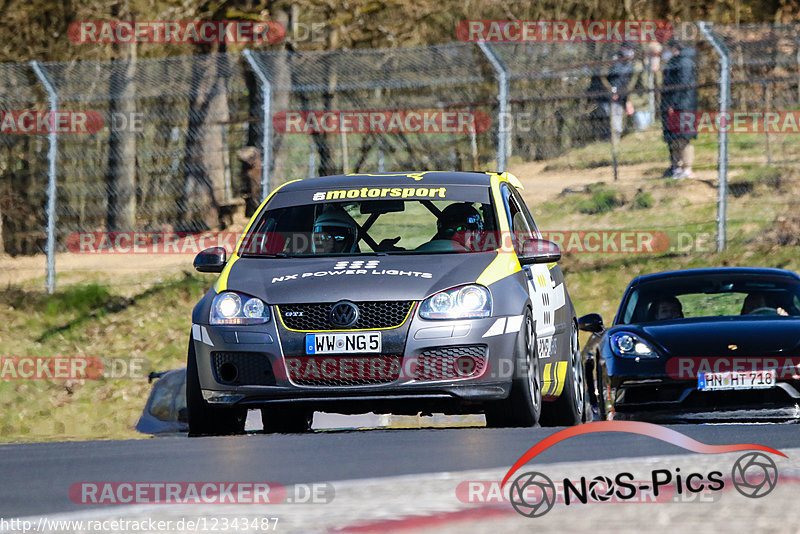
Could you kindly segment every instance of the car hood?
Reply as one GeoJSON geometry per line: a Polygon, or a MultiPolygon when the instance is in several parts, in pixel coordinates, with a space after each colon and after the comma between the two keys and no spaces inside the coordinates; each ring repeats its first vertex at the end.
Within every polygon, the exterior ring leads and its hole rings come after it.
{"type": "Polygon", "coordinates": [[[789,354],[795,352],[800,340],[800,318],[740,317],[717,318],[683,319],[666,321],[655,324],[640,325],[629,327],[618,327],[613,330],[631,330],[640,332],[661,347],[668,356],[752,356],[773,355],[778,353],[789,354]],[[736,345],[734,349],[728,347],[736,345]]]}
{"type": "Polygon", "coordinates": [[[240,258],[231,266],[226,288],[258,297],[270,304],[333,302],[344,299],[356,301],[420,300],[442,289],[474,282],[496,257],[497,252],[475,253],[344,256],[316,258],[240,258]]]}

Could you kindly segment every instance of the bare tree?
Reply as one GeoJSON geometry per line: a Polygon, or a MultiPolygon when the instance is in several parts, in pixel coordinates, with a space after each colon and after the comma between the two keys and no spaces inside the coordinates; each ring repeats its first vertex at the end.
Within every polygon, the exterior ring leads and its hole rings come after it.
{"type": "MultiPolygon", "coordinates": [[[[133,230],[136,220],[136,133],[133,129],[131,120],[136,110],[136,91],[135,78],[137,49],[135,40],[129,44],[112,44],[117,61],[110,76],[109,126],[110,130],[108,160],[105,183],[107,200],[106,225],[109,231],[133,230]],[[115,119],[118,115],[125,119],[119,122],[125,126],[120,129],[115,119]]],[[[111,17],[117,20],[130,18],[129,0],[121,0],[111,5],[111,17]]]]}

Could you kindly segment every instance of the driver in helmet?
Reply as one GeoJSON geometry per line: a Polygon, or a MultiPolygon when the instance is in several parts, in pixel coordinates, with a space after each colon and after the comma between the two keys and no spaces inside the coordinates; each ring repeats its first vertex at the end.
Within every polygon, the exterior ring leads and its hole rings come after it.
{"type": "Polygon", "coordinates": [[[450,240],[468,250],[477,250],[481,247],[479,241],[484,230],[483,219],[479,211],[470,204],[465,202],[450,205],[443,209],[437,221],[437,233],[433,240],[450,240]]]}
{"type": "Polygon", "coordinates": [[[354,219],[341,207],[334,207],[326,210],[316,218],[312,230],[312,251],[317,254],[330,254],[353,253],[358,251],[358,226],[354,219]]]}

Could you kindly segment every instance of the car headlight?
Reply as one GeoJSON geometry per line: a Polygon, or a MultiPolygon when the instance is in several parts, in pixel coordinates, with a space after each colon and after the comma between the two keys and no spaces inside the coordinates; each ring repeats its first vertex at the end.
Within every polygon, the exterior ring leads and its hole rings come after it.
{"type": "Polygon", "coordinates": [[[218,294],[212,301],[210,320],[210,325],[236,325],[259,324],[267,323],[270,319],[270,314],[268,308],[263,301],[257,298],[234,292],[227,291],[218,294]]]}
{"type": "Polygon", "coordinates": [[[491,297],[489,291],[485,287],[477,285],[468,285],[439,292],[423,301],[420,307],[420,316],[425,319],[457,319],[490,317],[491,313],[491,297]]]}
{"type": "Polygon", "coordinates": [[[640,357],[647,358],[654,358],[659,356],[649,344],[633,333],[623,332],[619,332],[610,336],[610,344],[613,352],[617,355],[623,357],[636,358],[640,357]]]}

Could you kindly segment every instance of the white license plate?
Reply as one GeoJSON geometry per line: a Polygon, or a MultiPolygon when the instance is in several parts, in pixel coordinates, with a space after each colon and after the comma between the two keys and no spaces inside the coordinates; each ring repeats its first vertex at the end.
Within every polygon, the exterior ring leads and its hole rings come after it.
{"type": "Polygon", "coordinates": [[[306,350],[306,354],[356,353],[380,353],[382,345],[381,332],[355,332],[351,333],[336,333],[306,334],[305,340],[306,350]]]}
{"type": "Polygon", "coordinates": [[[738,390],[776,388],[776,373],[774,369],[769,370],[741,371],[709,372],[698,374],[698,389],[703,391],[724,390],[738,390]]]}

